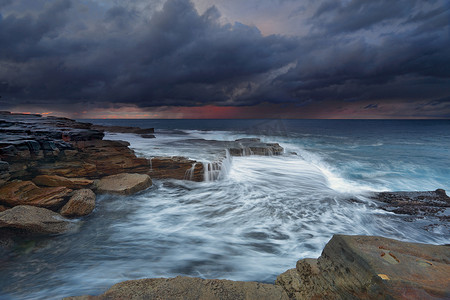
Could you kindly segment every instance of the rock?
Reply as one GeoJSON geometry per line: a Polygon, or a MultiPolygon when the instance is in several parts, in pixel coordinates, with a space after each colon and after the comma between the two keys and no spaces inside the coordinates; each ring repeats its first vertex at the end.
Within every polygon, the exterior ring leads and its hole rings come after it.
{"type": "Polygon", "coordinates": [[[95,209],[95,204],[96,196],[92,190],[88,189],[81,189],[76,191],[75,191],[69,200],[62,208],[60,211],[60,214],[65,217],[75,217],[84,216],[89,214],[95,209]]]}
{"type": "Polygon", "coordinates": [[[151,169],[149,173],[153,178],[164,179],[170,178],[171,179],[185,180],[185,179],[199,182],[204,180],[204,167],[202,163],[199,163],[193,160],[190,160],[184,157],[155,157],[151,159],[151,169]]]}
{"type": "Polygon", "coordinates": [[[150,176],[143,174],[136,174],[122,173],[124,174],[111,175],[98,180],[95,184],[96,191],[101,194],[107,193],[125,195],[130,195],[138,192],[142,190],[146,189],[152,185],[152,182],[150,176]]]}
{"type": "Polygon", "coordinates": [[[238,139],[234,140],[237,142],[244,143],[253,143],[257,142],[257,143],[261,142],[260,138],[240,138],[242,139],[238,139]]]}
{"type": "Polygon", "coordinates": [[[84,129],[69,129],[71,130],[62,133],[62,139],[67,142],[68,141],[83,141],[100,140],[104,137],[104,133],[100,131],[96,130],[84,129]]]}
{"type": "Polygon", "coordinates": [[[192,277],[179,277],[167,279],[162,278],[154,279],[146,279],[127,281],[117,284],[112,287],[102,295],[98,296],[92,296],[70,297],[63,299],[70,300],[79,300],[88,299],[95,300],[118,299],[136,300],[139,299],[189,299],[212,300],[232,300],[247,299],[288,300],[288,297],[281,287],[270,284],[266,284],[254,282],[242,282],[225,280],[193,278],[192,277]]]}
{"type": "Polygon", "coordinates": [[[65,177],[70,178],[81,178],[79,177],[98,178],[98,171],[96,165],[91,163],[87,163],[79,159],[74,158],[74,160],[68,161],[58,161],[53,163],[41,164],[36,172],[39,174],[52,176],[53,175],[65,177]]]}
{"type": "Polygon", "coordinates": [[[36,185],[50,187],[55,187],[62,186],[73,189],[79,189],[89,187],[93,184],[93,180],[82,178],[68,178],[60,176],[54,175],[39,175],[32,180],[36,185]]]}
{"type": "Polygon", "coordinates": [[[289,270],[277,277],[276,284],[283,287],[291,299],[447,299],[450,295],[450,248],[446,246],[441,246],[402,242],[380,237],[335,235],[326,246],[318,259],[307,259],[298,261],[295,269],[289,270]]]}
{"type": "Polygon", "coordinates": [[[9,207],[2,205],[0,205],[0,212],[2,212],[8,209],[9,209],[9,207]]]}
{"type": "Polygon", "coordinates": [[[25,205],[20,205],[0,213],[0,228],[19,229],[26,232],[41,234],[53,234],[62,233],[70,229],[70,223],[60,215],[48,209],[25,205]]]}
{"type": "Polygon", "coordinates": [[[30,181],[15,181],[0,187],[0,202],[9,206],[28,205],[52,209],[57,209],[65,203],[66,199],[73,190],[63,187],[40,188],[30,181]]]}
{"type": "Polygon", "coordinates": [[[145,134],[150,134],[154,133],[154,128],[149,128],[143,129],[139,127],[134,127],[114,126],[93,125],[91,128],[95,130],[112,132],[117,133],[124,133],[145,134]]]}
{"type": "Polygon", "coordinates": [[[57,157],[61,151],[56,145],[57,144],[53,141],[43,141],[41,143],[45,158],[46,157],[57,157]]]}
{"type": "Polygon", "coordinates": [[[4,161],[0,161],[0,172],[9,171],[9,165],[8,163],[4,161]]]}
{"type": "Polygon", "coordinates": [[[246,138],[242,139],[235,140],[236,143],[228,149],[231,156],[236,156],[260,155],[264,156],[279,155],[283,154],[284,150],[278,143],[262,143],[259,138],[246,138]]]}
{"type": "Polygon", "coordinates": [[[9,164],[7,162],[1,161],[0,162],[0,186],[1,186],[7,182],[10,178],[9,168],[9,164]]]}
{"type": "Polygon", "coordinates": [[[96,166],[97,173],[97,177],[101,177],[107,175],[112,175],[122,173],[142,173],[147,174],[150,170],[149,160],[145,158],[138,158],[131,149],[128,148],[129,144],[128,142],[120,141],[96,140],[97,141],[86,141],[74,143],[79,152],[79,157],[83,159],[85,162],[96,166]]]}
{"type": "Polygon", "coordinates": [[[380,207],[385,210],[400,214],[404,214],[411,215],[415,217],[423,217],[428,216],[437,217],[441,217],[444,221],[448,219],[446,212],[450,207],[450,197],[448,197],[443,189],[439,189],[435,191],[415,192],[385,192],[377,193],[372,196],[372,199],[385,203],[385,204],[380,207]]]}
{"type": "Polygon", "coordinates": [[[141,137],[144,138],[156,138],[155,135],[151,134],[141,134],[141,137]]]}
{"type": "MultiPolygon", "coordinates": [[[[103,141],[104,133],[92,128],[92,124],[78,122],[65,118],[44,118],[36,115],[0,114],[0,159],[10,164],[10,178],[32,178],[38,175],[57,175],[72,178],[76,177],[98,178],[108,175],[123,173],[148,173],[150,168],[148,159],[136,157],[132,150],[128,148],[129,144],[125,142],[115,141],[103,141]]],[[[134,128],[133,130],[138,134],[152,134],[154,130],[134,128]]],[[[0,177],[1,183],[6,180],[0,177]]]]}

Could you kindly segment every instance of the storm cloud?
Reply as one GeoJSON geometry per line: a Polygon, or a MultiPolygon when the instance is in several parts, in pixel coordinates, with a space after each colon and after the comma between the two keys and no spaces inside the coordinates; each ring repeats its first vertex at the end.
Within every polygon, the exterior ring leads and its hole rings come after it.
{"type": "Polygon", "coordinates": [[[383,103],[411,103],[411,109],[421,110],[429,103],[438,103],[441,112],[450,113],[450,68],[449,33],[450,5],[444,0],[427,1],[409,0],[294,1],[252,0],[240,5],[238,1],[229,1],[226,6],[212,0],[122,1],[21,0],[15,1],[0,1],[0,110],[27,105],[49,109],[72,110],[88,105],[92,107],[119,107],[125,105],[134,105],[141,108],[164,106],[255,106],[261,103],[304,105],[335,102],[361,102],[363,108],[372,103],[378,103],[371,110],[383,107],[383,103]],[[268,19],[264,16],[272,10],[274,33],[266,31],[268,19]]]}

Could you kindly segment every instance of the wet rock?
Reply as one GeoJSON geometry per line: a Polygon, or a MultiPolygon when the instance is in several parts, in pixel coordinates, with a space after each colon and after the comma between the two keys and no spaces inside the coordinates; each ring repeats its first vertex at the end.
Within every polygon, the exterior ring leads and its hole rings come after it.
{"type": "Polygon", "coordinates": [[[448,299],[450,292],[450,282],[448,276],[450,269],[450,248],[446,246],[441,246],[401,242],[396,240],[379,237],[363,236],[351,236],[335,235],[326,246],[318,259],[307,259],[298,261],[295,269],[289,270],[277,277],[276,284],[283,287],[291,299],[448,299]]]}
{"type": "Polygon", "coordinates": [[[55,142],[51,141],[44,141],[41,143],[44,154],[44,156],[49,157],[54,157],[59,155],[60,151],[55,142]]]}
{"type": "Polygon", "coordinates": [[[70,300],[77,300],[88,299],[95,300],[118,299],[128,299],[132,300],[143,299],[192,299],[215,300],[263,299],[272,300],[287,300],[289,299],[281,287],[270,284],[266,284],[254,282],[244,282],[225,280],[192,278],[190,277],[177,277],[168,279],[161,278],[155,279],[143,279],[123,282],[115,285],[102,295],[98,296],[92,296],[70,297],[63,299],[70,300]]]}
{"type": "Polygon", "coordinates": [[[229,148],[230,155],[235,156],[261,155],[263,156],[278,155],[283,154],[284,150],[278,143],[262,143],[259,138],[245,138],[243,139],[239,139],[235,141],[235,145],[229,148]]]}
{"type": "Polygon", "coordinates": [[[25,205],[21,205],[12,208],[0,213],[0,228],[17,229],[26,232],[38,234],[55,234],[62,233],[70,229],[70,223],[60,215],[48,209],[25,205]]]}
{"type": "Polygon", "coordinates": [[[63,186],[72,189],[80,189],[84,188],[89,187],[93,184],[93,180],[91,180],[84,178],[68,178],[60,176],[54,175],[39,175],[32,180],[35,184],[39,186],[52,187],[58,187],[63,186]]]}
{"type": "Polygon", "coordinates": [[[9,171],[9,164],[7,162],[1,161],[0,162],[0,172],[9,171]]]}
{"type": "Polygon", "coordinates": [[[174,157],[155,157],[151,159],[151,169],[149,173],[153,178],[164,179],[168,178],[181,180],[204,181],[204,168],[203,164],[183,157],[174,157]]]}
{"type": "Polygon", "coordinates": [[[244,143],[250,143],[261,142],[260,138],[240,138],[242,139],[238,139],[234,140],[237,142],[244,143]]]}
{"type": "Polygon", "coordinates": [[[144,138],[156,138],[155,135],[151,134],[141,134],[141,137],[144,138]]]}
{"type": "Polygon", "coordinates": [[[416,217],[439,217],[448,215],[447,211],[450,209],[450,197],[447,196],[445,190],[439,189],[435,191],[415,192],[384,192],[373,194],[372,199],[385,203],[381,207],[382,209],[396,213],[410,215],[416,217]]]}
{"type": "Polygon", "coordinates": [[[41,207],[51,209],[57,209],[64,204],[68,196],[73,190],[63,187],[40,188],[30,181],[15,181],[0,187],[0,203],[5,204],[9,206],[28,205],[41,207]]]}
{"type": "Polygon", "coordinates": [[[95,204],[96,196],[92,190],[88,189],[81,189],[74,192],[68,202],[64,205],[60,211],[60,214],[65,217],[78,217],[87,215],[91,213],[95,208],[95,204]]]}
{"type": "Polygon", "coordinates": [[[10,157],[14,157],[16,156],[18,152],[17,148],[12,145],[7,145],[7,144],[3,147],[2,148],[0,144],[0,156],[7,158],[10,157]]]}
{"type": "Polygon", "coordinates": [[[100,140],[104,137],[104,133],[100,131],[96,130],[84,129],[70,129],[70,130],[63,133],[62,134],[62,139],[67,142],[70,141],[83,141],[100,140]]]}
{"type": "Polygon", "coordinates": [[[143,174],[136,174],[122,173],[124,174],[111,175],[98,180],[95,184],[96,191],[101,194],[108,193],[112,194],[129,195],[133,194],[148,188],[153,184],[149,175],[143,174]]]}
{"type": "Polygon", "coordinates": [[[0,162],[0,186],[1,186],[7,182],[10,178],[9,168],[9,164],[7,162],[1,161],[0,162]]]}

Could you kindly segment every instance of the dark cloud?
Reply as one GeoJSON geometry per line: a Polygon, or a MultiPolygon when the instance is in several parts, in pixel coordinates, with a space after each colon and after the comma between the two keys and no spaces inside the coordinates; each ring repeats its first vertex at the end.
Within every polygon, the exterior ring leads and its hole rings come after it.
{"type": "MultiPolygon", "coordinates": [[[[201,13],[187,0],[109,2],[57,0],[53,1],[33,0],[10,1],[0,0],[0,96],[0,109],[23,105],[68,108],[76,104],[99,106],[133,104],[142,107],[169,105],[195,106],[207,104],[222,105],[255,105],[261,102],[307,104],[322,101],[363,101],[378,104],[400,100],[448,101],[450,95],[449,8],[445,1],[388,0],[370,1],[335,1],[325,0],[309,4],[313,9],[308,9],[307,1],[291,10],[299,13],[310,30],[308,34],[299,36],[273,35],[264,36],[255,26],[238,23],[224,23],[219,10],[213,6],[201,13]]],[[[293,6],[295,1],[285,1],[293,6]]],[[[377,108],[366,104],[366,108],[377,108]]]]}
{"type": "Polygon", "coordinates": [[[378,104],[370,104],[366,106],[365,105],[364,109],[374,109],[378,108],[378,104]]]}

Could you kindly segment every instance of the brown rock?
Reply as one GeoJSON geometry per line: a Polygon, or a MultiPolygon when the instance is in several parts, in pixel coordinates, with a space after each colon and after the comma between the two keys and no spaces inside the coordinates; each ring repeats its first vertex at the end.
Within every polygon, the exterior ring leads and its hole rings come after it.
{"type": "Polygon", "coordinates": [[[204,180],[204,169],[203,164],[183,157],[156,157],[151,159],[151,169],[149,173],[153,178],[165,179],[169,178],[172,179],[185,180],[185,179],[199,182],[204,180]]]}
{"type": "Polygon", "coordinates": [[[122,174],[112,175],[103,178],[96,182],[95,185],[97,192],[102,194],[107,193],[125,195],[130,195],[145,189],[151,186],[152,184],[151,178],[145,174],[134,174],[124,173],[122,174]]]}
{"type": "Polygon", "coordinates": [[[131,149],[128,148],[129,144],[128,142],[120,141],[98,140],[86,141],[73,143],[78,149],[80,153],[80,157],[87,163],[95,165],[96,167],[98,177],[123,173],[148,173],[150,169],[149,159],[143,158],[138,158],[131,149]]]}
{"type": "Polygon", "coordinates": [[[8,209],[9,209],[9,207],[2,205],[0,205],[0,212],[2,212],[8,209]]]}
{"type": "Polygon", "coordinates": [[[84,162],[77,158],[76,160],[72,161],[61,161],[63,162],[58,161],[54,163],[48,164],[44,164],[40,166],[38,172],[43,175],[54,175],[66,177],[71,178],[89,177],[93,178],[97,177],[97,170],[96,165],[84,162]]]}
{"type": "Polygon", "coordinates": [[[52,209],[56,209],[62,206],[66,200],[66,197],[73,191],[64,187],[41,188],[37,187],[32,181],[15,181],[0,187],[0,203],[3,203],[9,206],[28,205],[42,207],[52,209]]]}
{"type": "Polygon", "coordinates": [[[64,299],[69,300],[79,300],[88,299],[95,300],[118,299],[136,300],[141,299],[188,299],[211,300],[242,300],[247,299],[288,300],[288,297],[281,287],[270,284],[266,284],[254,282],[243,282],[212,279],[214,280],[186,277],[177,277],[168,279],[161,278],[155,279],[146,279],[127,281],[117,284],[112,287],[105,293],[99,296],[92,296],[70,297],[64,299]]]}
{"type": "Polygon", "coordinates": [[[89,214],[95,209],[95,204],[96,196],[92,190],[88,189],[82,189],[74,192],[68,202],[64,205],[60,211],[60,215],[67,217],[75,217],[84,216],[89,214]]]}
{"type": "Polygon", "coordinates": [[[380,237],[335,235],[324,249],[318,260],[310,259],[298,261],[296,269],[289,270],[278,277],[276,283],[284,288],[291,299],[447,299],[450,295],[450,248],[446,246],[440,246],[402,242],[380,237]]]}
{"type": "Polygon", "coordinates": [[[0,228],[20,229],[21,230],[32,233],[45,234],[54,234],[66,232],[70,227],[70,223],[60,215],[48,209],[25,205],[20,205],[0,213],[0,228]]]}
{"type": "Polygon", "coordinates": [[[68,178],[56,175],[39,175],[32,180],[36,185],[43,186],[51,187],[64,186],[68,188],[75,189],[80,189],[88,187],[93,184],[93,180],[82,178],[68,178]]]}

